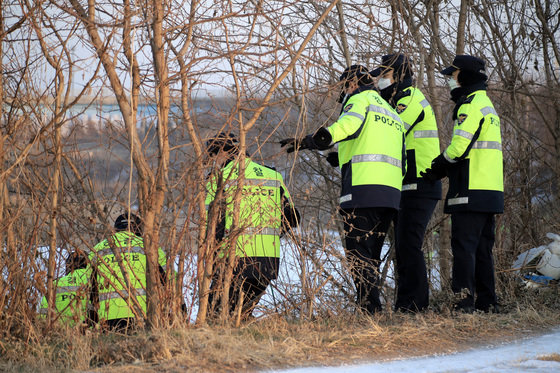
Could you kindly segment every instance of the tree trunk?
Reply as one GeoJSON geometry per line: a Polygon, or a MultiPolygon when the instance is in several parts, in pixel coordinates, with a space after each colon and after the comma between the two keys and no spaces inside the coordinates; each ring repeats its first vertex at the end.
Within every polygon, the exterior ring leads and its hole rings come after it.
{"type": "Polygon", "coordinates": [[[57,217],[59,193],[61,156],[61,131],[60,126],[56,126],[55,131],[55,137],[53,147],[55,152],[54,169],[51,181],[52,181],[51,189],[50,232],[50,240],[48,264],[47,277],[47,289],[48,311],[47,318],[49,323],[52,322],[55,309],[55,294],[54,283],[56,267],[57,237],[57,217]]]}
{"type": "Polygon", "coordinates": [[[339,23],[340,33],[343,50],[344,55],[347,67],[351,66],[352,64],[351,56],[349,51],[347,37],[345,29],[344,14],[342,0],[339,0],[336,5],[337,7],[339,23]]]}
{"type": "Polygon", "coordinates": [[[456,55],[465,54],[465,36],[466,36],[465,32],[468,15],[469,0],[461,0],[460,10],[457,30],[456,55]]]}
{"type": "MultiPolygon", "coordinates": [[[[161,213],[167,189],[167,185],[169,162],[169,140],[168,136],[170,99],[169,94],[168,72],[165,58],[163,20],[164,16],[164,4],[159,1],[152,1],[153,17],[151,26],[153,31],[152,48],[156,83],[157,121],[157,130],[159,155],[157,171],[154,179],[152,174],[149,179],[139,178],[139,182],[152,182],[156,185],[149,185],[149,192],[143,202],[146,206],[147,214],[146,236],[147,278],[147,315],[148,327],[153,328],[160,326],[163,306],[161,300],[161,294],[162,288],[159,276],[158,254],[159,242],[159,229],[156,223],[161,213]]],[[[170,265],[168,271],[173,269],[170,265]]]]}
{"type": "MultiPolygon", "coordinates": [[[[440,275],[440,282],[443,290],[449,287],[451,275],[451,269],[450,265],[451,259],[451,254],[450,250],[451,242],[450,238],[451,234],[449,217],[442,213],[442,219],[439,232],[439,246],[438,250],[440,275]]],[[[440,145],[441,149],[445,149],[441,136],[442,130],[447,126],[443,126],[444,120],[441,105],[441,100],[436,89],[437,84],[435,76],[436,66],[436,56],[435,51],[431,50],[428,56],[428,66],[427,70],[428,84],[428,91],[431,99],[430,102],[437,120],[440,137],[440,145]]],[[[432,4],[433,23],[432,28],[439,31],[439,20],[438,1],[432,4]]],[[[448,182],[443,182],[443,186],[442,197],[445,198],[448,186],[448,182]]],[[[434,32],[434,37],[438,34],[434,32]]]]}

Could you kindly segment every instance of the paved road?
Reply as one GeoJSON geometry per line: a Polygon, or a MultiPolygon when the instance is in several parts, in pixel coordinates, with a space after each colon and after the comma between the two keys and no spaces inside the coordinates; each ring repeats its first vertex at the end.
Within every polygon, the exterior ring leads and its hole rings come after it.
{"type": "Polygon", "coordinates": [[[511,343],[480,349],[475,349],[449,355],[433,356],[360,365],[350,365],[335,367],[317,367],[275,371],[277,373],[340,373],[411,372],[442,373],[446,372],[461,373],[500,373],[523,372],[546,373],[560,372],[560,362],[542,360],[538,358],[556,354],[556,358],[560,357],[560,329],[555,329],[548,334],[538,337],[530,338],[511,343]]]}

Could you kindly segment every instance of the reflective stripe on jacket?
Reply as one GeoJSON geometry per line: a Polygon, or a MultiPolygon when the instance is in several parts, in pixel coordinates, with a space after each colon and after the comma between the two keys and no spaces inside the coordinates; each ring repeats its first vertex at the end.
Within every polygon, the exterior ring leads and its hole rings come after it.
{"type": "Polygon", "coordinates": [[[452,163],[448,172],[450,185],[445,204],[445,212],[450,213],[456,211],[475,211],[499,213],[503,212],[504,204],[503,192],[504,188],[503,179],[503,162],[500,120],[485,90],[477,90],[470,94],[464,102],[458,109],[451,142],[443,154],[446,159],[452,163]]]}
{"type": "Polygon", "coordinates": [[[398,208],[400,199],[400,193],[402,185],[404,163],[404,142],[403,123],[394,109],[375,91],[367,87],[363,87],[348,99],[338,120],[326,129],[331,133],[333,143],[338,143],[339,162],[342,174],[342,186],[340,204],[342,208],[381,207],[398,208]]]}

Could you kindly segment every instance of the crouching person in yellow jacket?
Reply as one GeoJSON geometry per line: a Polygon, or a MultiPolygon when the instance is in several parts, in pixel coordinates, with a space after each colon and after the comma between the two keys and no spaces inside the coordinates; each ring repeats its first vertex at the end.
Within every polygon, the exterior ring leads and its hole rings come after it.
{"type": "MultiPolygon", "coordinates": [[[[119,216],[116,220],[114,226],[116,233],[96,245],[89,256],[93,269],[92,281],[93,287],[92,292],[96,313],[95,319],[98,319],[101,325],[117,331],[125,331],[135,326],[137,318],[144,319],[146,314],[146,280],[147,260],[144,250],[144,242],[142,236],[142,222],[139,216],[130,213],[126,213],[119,216]]],[[[158,249],[158,257],[159,271],[163,282],[165,278],[166,256],[162,249],[158,249]]]]}
{"type": "MultiPolygon", "coordinates": [[[[70,254],[66,261],[66,275],[60,278],[55,281],[55,305],[56,315],[54,319],[67,326],[85,325],[87,313],[88,297],[90,289],[89,284],[91,269],[87,264],[87,256],[81,252],[75,251],[70,254]]],[[[39,313],[41,318],[45,318],[48,311],[48,302],[46,297],[42,297],[39,313]]]]}

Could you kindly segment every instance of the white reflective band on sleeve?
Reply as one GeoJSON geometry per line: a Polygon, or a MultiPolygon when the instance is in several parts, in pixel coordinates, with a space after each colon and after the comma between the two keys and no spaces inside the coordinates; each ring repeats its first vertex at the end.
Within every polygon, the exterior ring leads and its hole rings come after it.
{"type": "MultiPolygon", "coordinates": [[[[144,254],[144,252],[143,248],[136,246],[132,247],[120,247],[121,254],[128,253],[139,253],[144,254]]],[[[114,253],[112,249],[111,248],[107,248],[107,249],[100,250],[97,252],[99,256],[114,255],[114,253]]]]}
{"type": "Polygon", "coordinates": [[[246,179],[243,181],[245,185],[255,185],[269,187],[280,187],[281,185],[279,180],[263,179],[246,179]]]}
{"type": "Polygon", "coordinates": [[[80,288],[80,286],[62,286],[56,288],[56,294],[64,293],[75,292],[79,290],[80,288]]]}
{"type": "Polygon", "coordinates": [[[345,195],[341,197],[340,196],[339,203],[342,203],[347,202],[352,200],[352,195],[350,194],[346,194],[348,195],[345,195]]]}
{"type": "Polygon", "coordinates": [[[377,112],[378,113],[386,115],[392,118],[398,122],[402,122],[401,118],[396,114],[382,107],[381,107],[374,105],[369,105],[367,109],[367,111],[377,112]]]}
{"type": "MultiPolygon", "coordinates": [[[[99,301],[104,301],[112,299],[121,298],[121,299],[128,298],[129,294],[127,290],[123,290],[119,292],[112,292],[104,293],[99,295],[99,301]]],[[[139,289],[134,289],[135,291],[133,292],[135,296],[142,296],[146,295],[146,293],[145,289],[141,288],[139,289]]]]}
{"type": "Polygon", "coordinates": [[[414,138],[438,138],[438,131],[436,130],[419,130],[414,132],[414,138]]]}
{"type": "Polygon", "coordinates": [[[448,201],[448,206],[455,205],[464,204],[468,204],[468,197],[460,197],[456,198],[450,198],[448,201]]]}
{"type": "Polygon", "coordinates": [[[425,99],[423,99],[420,103],[423,108],[425,108],[430,105],[428,101],[425,99]]]}
{"type": "Polygon", "coordinates": [[[353,116],[359,118],[362,122],[365,119],[361,114],[353,112],[349,111],[351,112],[346,112],[341,115],[339,119],[343,118],[345,116],[353,116]]]}
{"type": "Polygon", "coordinates": [[[485,107],[480,110],[484,117],[485,116],[489,114],[492,114],[497,116],[497,114],[494,108],[488,106],[486,107],[485,107]]]}
{"type": "Polygon", "coordinates": [[[241,234],[246,235],[280,235],[280,229],[278,228],[264,227],[248,227],[242,229],[241,234]]]}
{"type": "Polygon", "coordinates": [[[381,162],[390,164],[397,167],[401,167],[401,160],[382,154],[362,154],[360,155],[354,155],[351,160],[352,163],[371,162],[381,162]]]}
{"type": "Polygon", "coordinates": [[[454,133],[454,135],[460,136],[465,138],[469,140],[470,140],[473,138],[473,134],[470,133],[466,131],[460,129],[456,129],[454,133]]]}
{"type": "Polygon", "coordinates": [[[402,191],[403,191],[417,190],[418,185],[415,183],[413,184],[406,184],[402,186],[402,191]]]}
{"type": "Polygon", "coordinates": [[[408,131],[412,126],[408,123],[404,121],[403,120],[403,124],[405,128],[405,130],[406,130],[408,131]]]}
{"type": "Polygon", "coordinates": [[[449,162],[452,163],[456,163],[457,161],[448,156],[447,152],[445,150],[443,153],[444,158],[449,162]]]}
{"type": "Polygon", "coordinates": [[[473,146],[472,148],[475,149],[489,149],[502,150],[502,146],[500,142],[494,141],[476,141],[473,146]]]}

